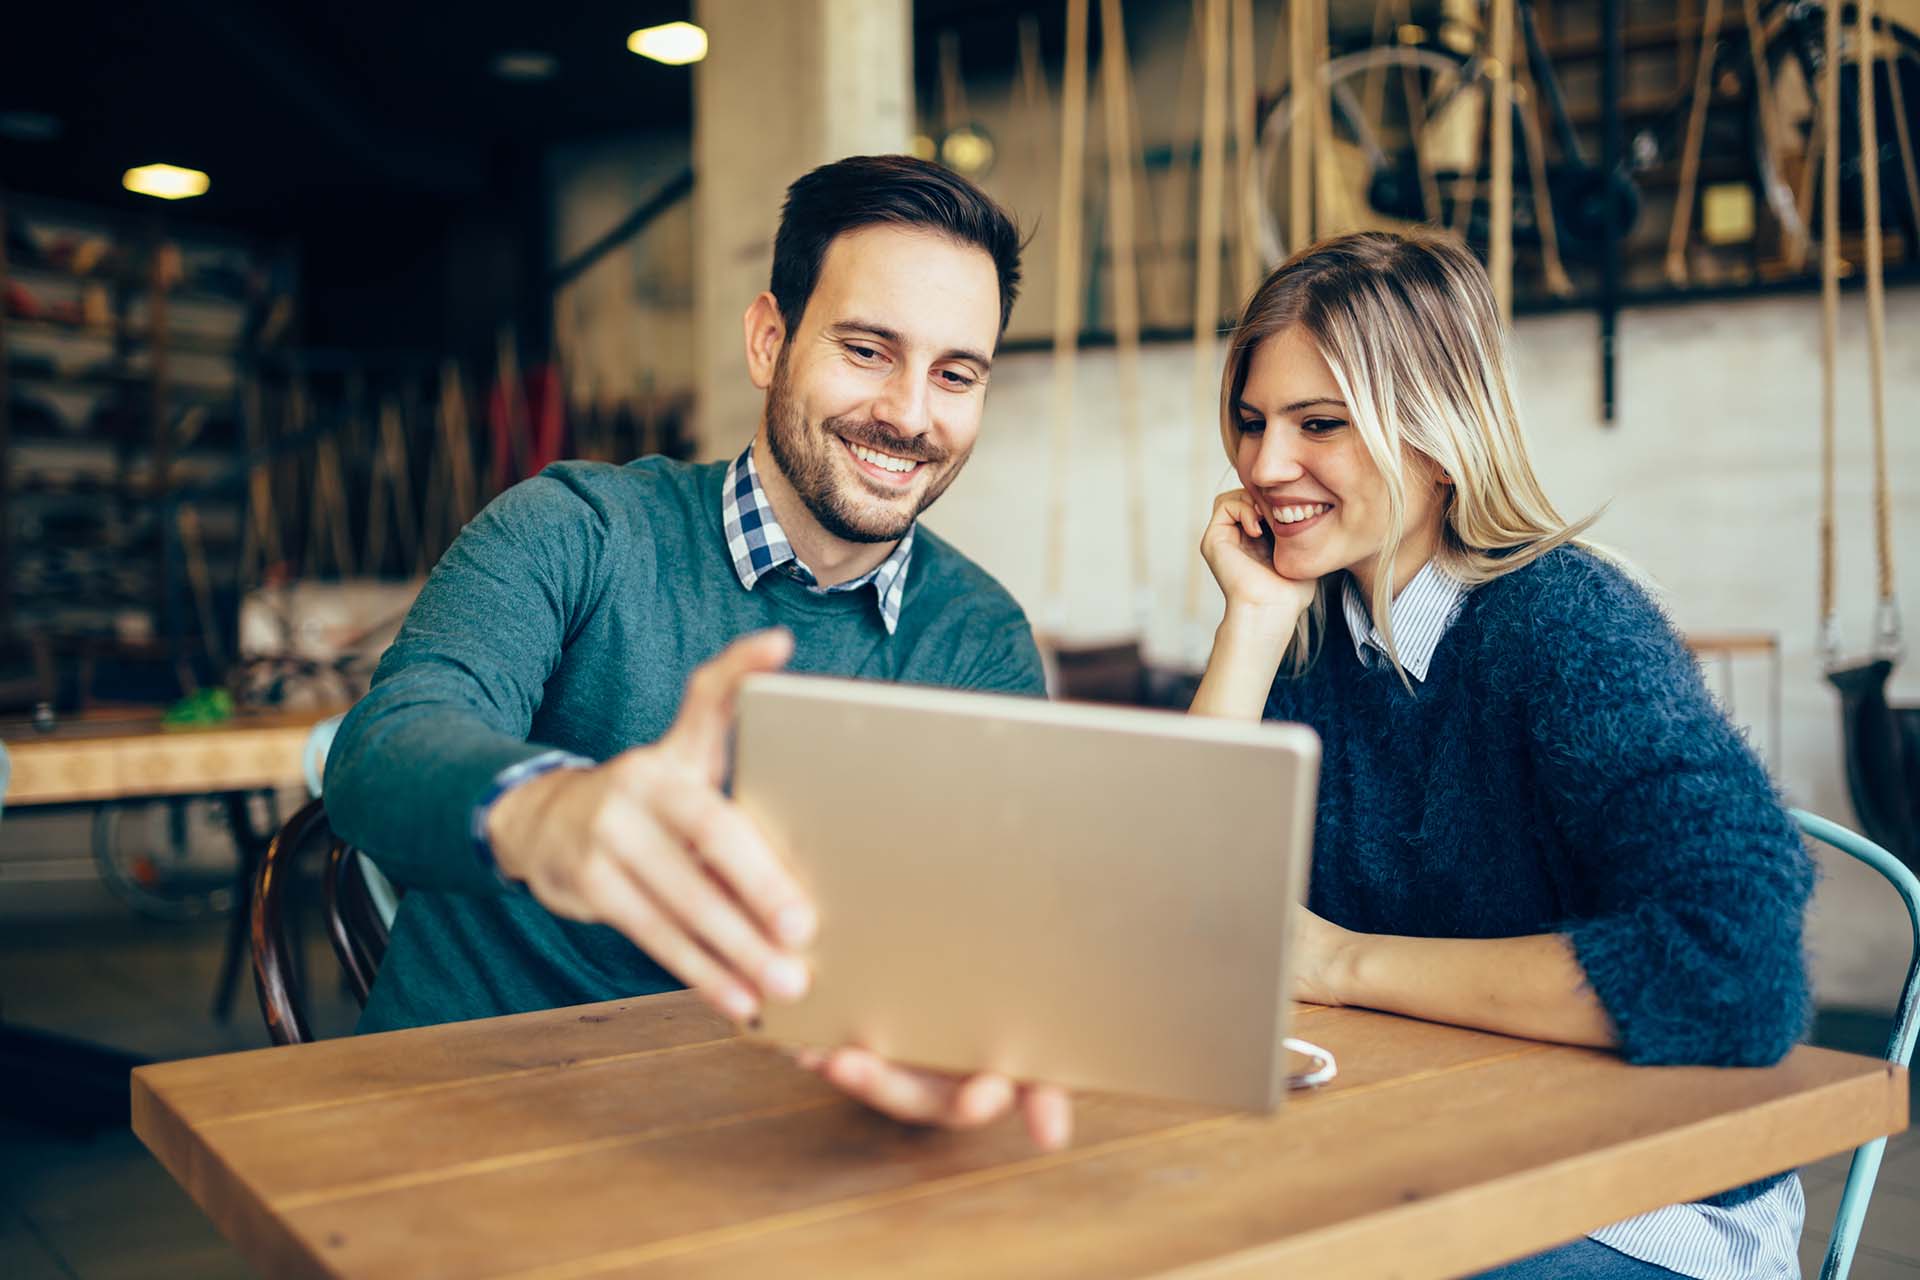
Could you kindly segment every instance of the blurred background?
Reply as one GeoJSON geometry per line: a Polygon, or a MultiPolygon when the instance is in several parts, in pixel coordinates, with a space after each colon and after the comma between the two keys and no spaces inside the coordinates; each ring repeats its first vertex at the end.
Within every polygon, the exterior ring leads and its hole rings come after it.
{"type": "MultiPolygon", "coordinates": [[[[1920,172],[1920,0],[1843,7],[1832,58],[1825,5],[1799,0],[753,0],[459,5],[68,2],[9,10],[0,49],[0,710],[7,742],[159,707],[188,722],[258,707],[324,712],[355,697],[426,572],[464,522],[495,493],[555,458],[727,457],[753,433],[760,405],[740,359],[739,313],[765,283],[782,189],[805,169],[851,153],[914,151],[975,179],[1033,234],[974,461],[927,522],[998,576],[1029,609],[1063,695],[1177,706],[1205,655],[1219,606],[1195,551],[1206,499],[1229,479],[1215,424],[1222,331],[1264,271],[1311,238],[1366,226],[1439,225],[1483,254],[1510,315],[1523,415],[1549,493],[1645,572],[1790,801],[1864,829],[1912,863],[1920,853],[1920,662],[1902,662],[1898,599],[1920,600],[1920,172]],[[1839,290],[1831,330],[1823,329],[1823,265],[1839,290]]],[[[242,805],[188,797],[8,807],[0,827],[0,1072],[41,1052],[6,1029],[56,1033],[147,1057],[265,1043],[246,990],[223,1020],[207,1015],[244,883],[235,825],[272,826],[303,797],[260,791],[242,805]]],[[[1808,935],[1826,1039],[1876,1052],[1909,942],[1902,909],[1873,875],[1835,858],[1826,868],[1808,935]]],[[[228,1265],[221,1245],[183,1236],[181,1275],[228,1265]]],[[[344,1031],[353,1003],[316,979],[316,1022],[344,1031]]]]}

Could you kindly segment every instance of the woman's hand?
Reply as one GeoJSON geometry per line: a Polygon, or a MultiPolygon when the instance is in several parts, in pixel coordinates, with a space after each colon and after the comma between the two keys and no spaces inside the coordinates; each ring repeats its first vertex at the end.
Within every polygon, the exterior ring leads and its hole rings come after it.
{"type": "Polygon", "coordinates": [[[1334,1006],[1350,1003],[1345,995],[1348,985],[1346,975],[1356,944],[1365,936],[1332,924],[1302,905],[1297,905],[1293,921],[1293,997],[1302,1002],[1334,1006]]]}
{"type": "Polygon", "coordinates": [[[1261,719],[1269,691],[1300,618],[1313,601],[1317,582],[1285,579],[1273,568],[1273,541],[1254,502],[1243,489],[1217,496],[1201,545],[1201,552],[1227,600],[1204,677],[1190,707],[1190,714],[1255,721],[1261,719]]]}
{"type": "Polygon", "coordinates": [[[1201,542],[1201,553],[1226,598],[1229,616],[1239,612],[1258,614],[1289,631],[1302,613],[1312,604],[1317,584],[1314,580],[1298,581],[1282,577],[1273,567],[1274,540],[1252,498],[1243,488],[1218,495],[1201,542]]]}

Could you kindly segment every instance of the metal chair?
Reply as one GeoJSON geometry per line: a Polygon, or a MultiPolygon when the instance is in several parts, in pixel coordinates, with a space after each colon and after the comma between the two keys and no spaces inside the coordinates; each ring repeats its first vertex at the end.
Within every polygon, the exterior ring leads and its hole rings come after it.
{"type": "MultiPolygon", "coordinates": [[[[1884,1057],[1903,1068],[1910,1066],[1920,1021],[1920,879],[1890,852],[1850,830],[1818,816],[1797,809],[1790,812],[1805,833],[1857,859],[1887,877],[1904,902],[1914,934],[1914,946],[1884,1057]]],[[[1844,1280],[1848,1275],[1887,1141],[1882,1137],[1858,1148],[1853,1156],[1820,1276],[1822,1280],[1844,1280]]]]}
{"type": "Polygon", "coordinates": [[[299,969],[287,930],[287,886],[295,880],[302,860],[312,851],[325,850],[323,886],[326,933],[354,995],[363,1008],[388,942],[388,925],[361,872],[361,855],[333,834],[321,800],[316,798],[299,810],[274,837],[260,863],[252,897],[250,916],[251,948],[256,989],[270,1037],[276,1045],[310,1042],[312,1036],[299,969]]]}

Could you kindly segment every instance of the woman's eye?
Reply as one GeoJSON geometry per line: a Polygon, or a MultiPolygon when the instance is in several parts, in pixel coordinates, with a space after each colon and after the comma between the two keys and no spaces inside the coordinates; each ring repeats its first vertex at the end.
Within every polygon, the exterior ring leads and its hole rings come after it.
{"type": "Polygon", "coordinates": [[[1343,420],[1324,418],[1308,419],[1302,426],[1308,433],[1317,435],[1326,434],[1345,425],[1343,420]]]}
{"type": "Polygon", "coordinates": [[[1243,434],[1258,434],[1264,430],[1265,422],[1261,419],[1244,419],[1240,420],[1240,428],[1243,434]]]}

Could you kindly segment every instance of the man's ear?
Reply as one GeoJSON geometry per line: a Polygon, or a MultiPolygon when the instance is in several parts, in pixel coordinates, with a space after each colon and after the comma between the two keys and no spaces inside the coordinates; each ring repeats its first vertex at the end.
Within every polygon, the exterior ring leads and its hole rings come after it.
{"type": "Polygon", "coordinates": [[[771,387],[780,352],[787,338],[786,324],[771,292],[761,292],[745,311],[743,323],[746,353],[750,378],[755,387],[763,391],[771,387]]]}

